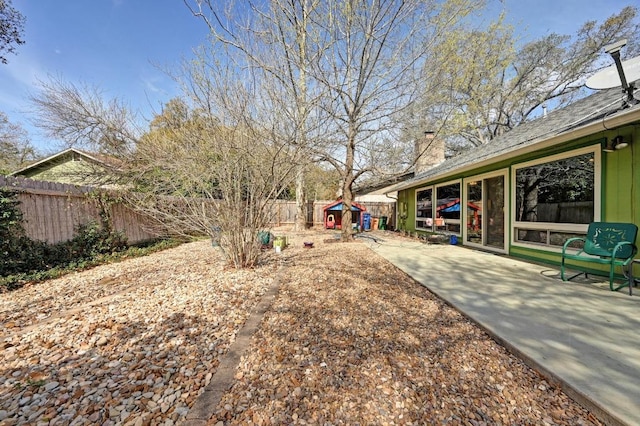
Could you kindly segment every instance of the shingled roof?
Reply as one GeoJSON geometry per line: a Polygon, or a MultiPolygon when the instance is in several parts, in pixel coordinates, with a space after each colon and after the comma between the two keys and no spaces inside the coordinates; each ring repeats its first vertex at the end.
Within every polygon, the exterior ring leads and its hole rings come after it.
{"type": "Polygon", "coordinates": [[[437,166],[416,175],[412,178],[393,186],[389,190],[394,191],[411,187],[432,180],[471,168],[477,167],[510,154],[516,155],[521,151],[549,141],[562,135],[569,135],[577,129],[587,127],[591,124],[605,119],[610,120],[615,117],[625,115],[632,110],[640,112],[640,105],[634,105],[623,109],[623,94],[620,88],[615,88],[596,92],[569,105],[551,112],[544,116],[518,126],[488,143],[468,150],[457,156],[449,159],[437,166]]]}

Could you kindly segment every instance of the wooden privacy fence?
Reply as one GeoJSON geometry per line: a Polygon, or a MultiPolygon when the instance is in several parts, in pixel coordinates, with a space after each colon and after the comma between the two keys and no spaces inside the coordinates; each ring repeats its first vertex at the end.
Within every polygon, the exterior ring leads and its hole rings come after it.
{"type": "MultiPolygon", "coordinates": [[[[18,178],[0,176],[0,188],[8,188],[16,191],[23,217],[23,225],[28,237],[35,240],[45,241],[51,244],[72,239],[78,226],[92,222],[100,223],[100,209],[95,202],[95,198],[89,195],[98,188],[18,178]]],[[[144,217],[122,203],[114,202],[107,205],[114,230],[121,232],[126,236],[128,243],[133,244],[149,240],[157,237],[145,221],[144,217]]],[[[271,225],[278,226],[295,224],[296,210],[296,201],[277,200],[272,204],[271,225]]],[[[387,216],[388,229],[395,228],[395,204],[380,202],[360,202],[373,217],[387,216]]],[[[323,208],[336,200],[321,200],[307,203],[307,225],[323,226],[324,216],[323,208]]]]}
{"type": "MultiPolygon", "coordinates": [[[[281,200],[276,200],[273,205],[272,221],[272,225],[278,226],[287,225],[293,225],[295,221],[297,210],[295,201],[281,200]]],[[[395,227],[395,202],[357,202],[366,208],[366,213],[370,213],[372,217],[376,217],[387,216],[388,230],[395,227]]],[[[336,201],[334,200],[316,200],[307,203],[307,225],[314,226],[322,226],[324,223],[324,207],[336,201]]]]}
{"type": "MultiPolygon", "coordinates": [[[[89,195],[95,188],[58,183],[0,176],[0,188],[8,188],[16,191],[20,209],[23,214],[23,226],[28,237],[35,240],[45,241],[51,244],[72,239],[78,226],[92,222],[101,223],[100,210],[95,201],[89,195]]],[[[114,230],[121,232],[126,236],[128,243],[133,244],[152,239],[157,236],[145,230],[143,217],[121,203],[108,204],[109,212],[114,230]]]]}

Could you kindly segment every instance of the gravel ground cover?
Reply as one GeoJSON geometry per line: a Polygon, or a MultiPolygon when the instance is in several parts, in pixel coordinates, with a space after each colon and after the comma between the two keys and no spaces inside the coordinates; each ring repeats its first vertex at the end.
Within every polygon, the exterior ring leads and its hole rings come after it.
{"type": "Polygon", "coordinates": [[[184,417],[201,389],[206,385],[236,334],[273,279],[275,265],[248,271],[225,270],[218,252],[205,240],[149,255],[91,269],[0,295],[0,425],[60,425],[173,424],[184,417]]]}
{"type": "Polygon", "coordinates": [[[361,242],[341,244],[316,235],[313,249],[303,250],[300,236],[294,248],[282,252],[287,264],[278,297],[266,315],[237,371],[231,390],[224,395],[209,424],[218,426],[247,424],[264,425],[300,424],[329,425],[589,425],[599,423],[592,415],[509,353],[475,325],[390,264],[375,255],[361,242]]]}
{"type": "Polygon", "coordinates": [[[590,425],[599,423],[587,412],[509,353],[468,320],[358,242],[341,244],[325,233],[311,232],[301,234],[287,233],[292,244],[280,254],[269,252],[272,263],[247,271],[225,270],[218,254],[206,240],[63,277],[0,295],[0,426],[29,424],[40,425],[168,425],[179,424],[213,374],[246,318],[272,282],[280,265],[280,292],[264,319],[237,371],[234,384],[224,396],[209,424],[218,426],[246,424],[391,425],[461,424],[465,425],[524,424],[590,425]],[[304,249],[302,241],[314,241],[314,248],[304,249]]]}

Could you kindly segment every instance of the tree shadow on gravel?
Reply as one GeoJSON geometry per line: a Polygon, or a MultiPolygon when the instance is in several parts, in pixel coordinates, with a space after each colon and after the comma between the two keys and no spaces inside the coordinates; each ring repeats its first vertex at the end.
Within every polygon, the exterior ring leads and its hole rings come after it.
{"type": "MultiPolygon", "coordinates": [[[[297,265],[308,265],[309,270],[284,277],[280,295],[254,338],[252,352],[241,369],[242,377],[222,400],[215,419],[241,424],[249,419],[267,419],[275,423],[292,423],[297,417],[313,423],[381,424],[392,421],[428,424],[455,423],[469,420],[493,423],[540,423],[542,414],[556,409],[565,412],[569,399],[547,385],[542,378],[510,355],[470,321],[408,277],[366,249],[346,250],[339,244],[313,253],[300,254],[295,260],[297,265]],[[331,250],[340,250],[340,256],[329,258],[331,250]]],[[[557,424],[572,424],[573,413],[569,409],[566,414],[558,414],[557,424]]]]}

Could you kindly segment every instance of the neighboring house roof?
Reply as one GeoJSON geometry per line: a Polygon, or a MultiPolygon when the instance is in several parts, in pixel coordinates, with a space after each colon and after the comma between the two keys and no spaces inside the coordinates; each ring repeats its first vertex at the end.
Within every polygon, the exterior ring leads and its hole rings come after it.
{"type": "Polygon", "coordinates": [[[121,186],[116,182],[117,173],[120,163],[116,159],[106,156],[82,151],[74,148],[70,148],[41,160],[19,170],[12,172],[9,176],[19,176],[37,180],[85,186],[108,188],[116,188],[121,186]]]}
{"type": "Polygon", "coordinates": [[[640,104],[622,109],[624,95],[619,87],[596,92],[567,106],[551,112],[544,116],[518,126],[488,143],[468,150],[457,156],[449,159],[439,165],[416,175],[412,178],[388,188],[388,193],[412,187],[470,169],[479,167],[531,151],[559,144],[633,122],[640,119],[640,104]]]}
{"type": "Polygon", "coordinates": [[[112,167],[116,167],[116,160],[100,154],[90,153],[73,148],[70,148],[38,161],[9,174],[9,176],[31,176],[49,168],[53,165],[60,164],[78,157],[95,164],[103,166],[106,168],[112,167]]]}

